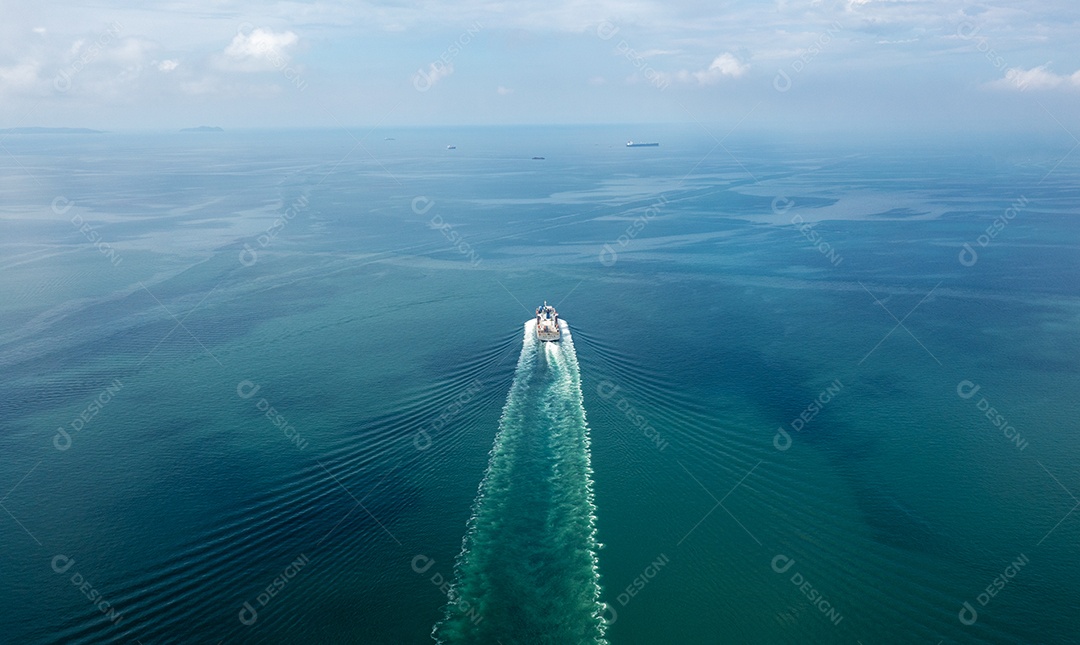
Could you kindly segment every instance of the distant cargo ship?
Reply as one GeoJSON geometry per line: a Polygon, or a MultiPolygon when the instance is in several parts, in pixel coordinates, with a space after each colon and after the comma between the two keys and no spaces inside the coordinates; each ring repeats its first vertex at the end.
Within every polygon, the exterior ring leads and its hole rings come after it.
{"type": "Polygon", "coordinates": [[[554,307],[549,305],[545,300],[544,304],[536,309],[536,320],[537,324],[536,329],[537,338],[542,341],[558,341],[561,335],[558,315],[554,307]]]}
{"type": "Polygon", "coordinates": [[[652,142],[648,143],[636,143],[631,140],[626,142],[626,147],[655,147],[659,146],[659,143],[652,142]]]}

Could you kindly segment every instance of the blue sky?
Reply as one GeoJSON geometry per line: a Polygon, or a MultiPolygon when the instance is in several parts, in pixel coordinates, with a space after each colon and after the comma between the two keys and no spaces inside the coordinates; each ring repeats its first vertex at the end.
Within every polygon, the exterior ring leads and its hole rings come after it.
{"type": "Polygon", "coordinates": [[[876,0],[744,2],[693,2],[549,0],[465,0],[453,3],[247,1],[138,3],[103,0],[95,3],[0,1],[0,126],[78,126],[108,129],[175,128],[206,124],[228,127],[423,125],[513,123],[696,122],[766,128],[883,129],[887,130],[1080,131],[1080,6],[1072,0],[963,3],[926,0],[876,0]]]}

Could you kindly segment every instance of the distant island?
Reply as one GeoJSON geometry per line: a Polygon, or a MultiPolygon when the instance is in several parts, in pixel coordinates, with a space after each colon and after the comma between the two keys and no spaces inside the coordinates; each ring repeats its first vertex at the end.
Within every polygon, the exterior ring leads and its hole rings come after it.
{"type": "Polygon", "coordinates": [[[104,133],[104,131],[85,128],[51,127],[15,127],[11,128],[0,129],[0,133],[5,134],[99,134],[104,133]]]}
{"type": "Polygon", "coordinates": [[[181,132],[224,132],[224,128],[213,126],[197,126],[199,127],[184,128],[179,131],[181,132]]]}

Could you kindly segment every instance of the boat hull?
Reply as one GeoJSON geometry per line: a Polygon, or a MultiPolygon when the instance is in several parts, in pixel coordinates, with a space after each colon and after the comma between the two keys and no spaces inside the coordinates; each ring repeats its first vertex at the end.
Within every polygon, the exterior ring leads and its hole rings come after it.
{"type": "Polygon", "coordinates": [[[538,340],[546,342],[558,341],[561,336],[559,317],[554,307],[549,305],[545,300],[544,305],[536,309],[536,333],[538,340]]]}

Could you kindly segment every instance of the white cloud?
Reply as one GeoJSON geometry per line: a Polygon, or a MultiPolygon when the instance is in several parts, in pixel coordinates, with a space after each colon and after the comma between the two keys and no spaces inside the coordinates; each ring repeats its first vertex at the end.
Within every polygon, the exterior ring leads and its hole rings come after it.
{"type": "Polygon", "coordinates": [[[286,48],[293,46],[299,41],[296,34],[290,31],[276,33],[271,30],[258,28],[253,30],[248,34],[238,32],[224,52],[228,56],[239,59],[264,56],[267,52],[274,51],[281,52],[286,48]]]}
{"type": "Polygon", "coordinates": [[[1049,70],[1046,64],[1029,69],[1025,69],[1018,67],[1011,68],[1007,70],[1004,77],[988,84],[991,88],[1006,90],[1044,90],[1062,87],[1070,88],[1080,88],[1080,70],[1070,75],[1059,75],[1049,70]]]}
{"type": "Polygon", "coordinates": [[[270,29],[256,28],[248,32],[242,30],[237,33],[221,55],[216,57],[215,62],[218,67],[226,70],[250,72],[266,71],[279,68],[287,64],[290,58],[288,51],[297,45],[299,38],[293,31],[287,31],[278,33],[270,29]]]}
{"type": "Polygon", "coordinates": [[[110,42],[101,47],[99,55],[95,53],[95,46],[106,41],[100,40],[94,41],[86,47],[83,56],[96,56],[98,60],[105,61],[124,67],[139,66],[147,64],[157,46],[154,42],[145,39],[134,37],[127,37],[115,42],[110,42]]]}
{"type": "MultiPolygon", "coordinates": [[[[187,92],[216,99],[219,107],[243,112],[248,84],[279,84],[286,100],[262,117],[268,122],[318,121],[323,112],[302,111],[294,101],[284,70],[307,74],[300,62],[316,65],[323,78],[341,78],[340,92],[319,95],[321,101],[353,107],[344,97],[365,96],[358,118],[378,120],[415,89],[409,84],[415,74],[420,89],[447,79],[455,70],[430,61],[459,44],[474,23],[483,27],[453,65],[466,65],[498,84],[503,66],[538,63],[538,78],[553,78],[566,71],[565,59],[583,61],[570,85],[557,87],[569,120],[618,111],[626,118],[667,118],[666,108],[624,101],[623,78],[633,74],[632,82],[706,90],[724,87],[768,88],[778,67],[788,71],[812,56],[815,77],[849,79],[835,90],[843,112],[861,116],[860,103],[895,87],[898,111],[924,87],[954,89],[957,103],[970,102],[973,89],[998,93],[1051,92],[1080,96],[1080,86],[1071,74],[1080,64],[1067,56],[1076,40],[1075,0],[1012,3],[1002,0],[961,4],[927,0],[784,0],[728,3],[722,12],[709,3],[650,0],[520,0],[511,11],[493,0],[461,0],[455,3],[343,2],[339,0],[274,3],[271,13],[249,1],[217,3],[209,10],[193,0],[180,0],[151,9],[110,1],[107,14],[74,0],[56,0],[52,3],[13,3],[0,22],[0,119],[17,120],[44,97],[51,118],[115,128],[133,115],[139,124],[186,117],[206,101],[188,99],[187,92]],[[548,42],[566,48],[567,57],[528,58],[525,43],[548,42]],[[603,57],[604,51],[625,40],[639,58],[603,57]],[[1009,63],[993,68],[984,54],[989,47],[1009,63]],[[337,56],[358,46],[379,56],[337,56]],[[992,81],[977,87],[957,80],[992,81]],[[245,16],[255,24],[236,28],[245,16]],[[1051,66],[1034,67],[1052,58],[1051,66]]],[[[395,110],[394,120],[424,122],[438,118],[469,123],[479,117],[463,103],[434,115],[418,107],[395,110]]],[[[1021,108],[989,101],[976,109],[990,113],[1021,108]]],[[[522,119],[544,111],[541,105],[525,104],[522,119]]],[[[796,102],[787,100],[782,110],[795,110],[796,102]]],[[[740,92],[730,101],[750,100],[740,92]]]]}
{"type": "Polygon", "coordinates": [[[120,26],[116,24],[92,36],[72,39],[49,37],[35,29],[42,37],[41,42],[24,48],[26,54],[6,65],[0,65],[0,94],[9,95],[40,96],[72,95],[99,96],[115,91],[119,86],[137,79],[149,61],[150,53],[157,47],[153,42],[138,38],[120,38],[120,26]]]}
{"type": "MultiPolygon", "coordinates": [[[[692,71],[684,70],[677,72],[674,76],[675,80],[683,82],[695,82],[700,85],[708,85],[716,83],[725,77],[738,78],[744,75],[751,66],[747,63],[743,63],[730,52],[725,52],[715,58],[705,70],[692,71]]],[[[663,75],[666,81],[667,75],[663,75]]]]}
{"type": "Polygon", "coordinates": [[[496,91],[498,95],[506,95],[513,94],[514,90],[503,86],[499,86],[496,91]]]}
{"type": "Polygon", "coordinates": [[[715,58],[705,73],[696,73],[695,76],[701,82],[709,81],[717,76],[730,76],[736,78],[740,77],[749,69],[749,65],[741,63],[736,57],[729,53],[725,53],[715,58]]]}
{"type": "Polygon", "coordinates": [[[25,91],[36,85],[38,81],[38,77],[41,66],[39,62],[34,60],[23,60],[13,66],[0,67],[0,93],[11,91],[25,91]]]}
{"type": "Polygon", "coordinates": [[[644,58],[649,58],[659,56],[667,56],[681,53],[677,50],[654,49],[656,48],[647,50],[637,53],[644,58]]]}

